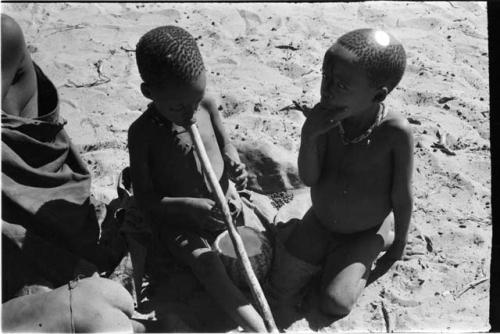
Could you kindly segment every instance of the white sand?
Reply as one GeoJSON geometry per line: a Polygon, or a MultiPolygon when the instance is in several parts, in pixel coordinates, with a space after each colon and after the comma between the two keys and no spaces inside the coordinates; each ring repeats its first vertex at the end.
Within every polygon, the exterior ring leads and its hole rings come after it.
{"type": "MultiPolygon", "coordinates": [[[[283,151],[291,163],[295,163],[304,117],[296,110],[281,110],[296,100],[311,105],[319,99],[320,71],[324,51],[342,34],[355,28],[372,27],[385,29],[395,35],[406,47],[408,58],[407,71],[400,85],[387,99],[388,106],[421,123],[412,125],[416,142],[414,184],[415,202],[410,247],[416,254],[408,261],[401,261],[386,275],[365,290],[356,307],[348,317],[332,324],[318,313],[290,325],[291,330],[325,329],[329,330],[386,331],[381,308],[382,300],[388,312],[392,329],[399,331],[467,331],[488,329],[489,280],[457,297],[468,283],[489,275],[491,236],[488,63],[486,14],[485,3],[400,3],[371,2],[365,3],[311,4],[124,4],[110,3],[88,4],[2,4],[2,10],[16,19],[23,29],[33,57],[55,84],[60,93],[62,114],[68,121],[67,129],[75,144],[79,145],[93,175],[93,188],[104,199],[116,198],[113,186],[119,171],[129,163],[126,145],[128,126],[144,111],[147,101],[139,91],[140,80],[132,50],[142,34],[159,25],[176,24],[189,30],[198,41],[209,74],[208,89],[222,107],[226,128],[236,143],[243,141],[267,141],[283,151]],[[437,140],[436,131],[448,134],[447,144],[457,155],[451,156],[430,147],[437,140]],[[98,80],[96,62],[102,62],[101,71],[111,82],[89,88],[74,88],[71,83],[88,84],[98,80]],[[433,251],[429,252],[415,227],[432,241],[433,251]],[[438,103],[441,97],[454,97],[450,102],[438,103]],[[276,48],[281,45],[290,45],[297,50],[276,48]]],[[[181,330],[182,321],[176,327],[174,316],[169,315],[170,328],[181,330]]]]}

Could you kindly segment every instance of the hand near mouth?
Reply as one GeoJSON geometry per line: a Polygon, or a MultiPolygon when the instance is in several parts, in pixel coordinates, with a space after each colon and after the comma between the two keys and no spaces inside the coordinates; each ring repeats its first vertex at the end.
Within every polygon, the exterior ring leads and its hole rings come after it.
{"type": "Polygon", "coordinates": [[[320,103],[318,103],[310,110],[306,116],[307,118],[303,128],[303,133],[310,136],[312,139],[327,132],[338,125],[340,121],[344,119],[349,116],[349,111],[347,107],[341,107],[329,108],[320,103]]]}

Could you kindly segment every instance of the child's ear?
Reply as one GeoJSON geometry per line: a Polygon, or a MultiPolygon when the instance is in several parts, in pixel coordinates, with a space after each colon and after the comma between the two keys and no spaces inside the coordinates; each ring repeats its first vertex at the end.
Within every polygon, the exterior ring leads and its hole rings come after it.
{"type": "Polygon", "coordinates": [[[152,100],[152,96],[151,91],[149,87],[146,83],[142,82],[140,87],[141,89],[142,94],[147,98],[152,100]]]}
{"type": "Polygon", "coordinates": [[[387,87],[383,86],[377,90],[377,92],[374,97],[374,101],[377,102],[383,102],[387,96],[388,95],[388,91],[387,87]]]}

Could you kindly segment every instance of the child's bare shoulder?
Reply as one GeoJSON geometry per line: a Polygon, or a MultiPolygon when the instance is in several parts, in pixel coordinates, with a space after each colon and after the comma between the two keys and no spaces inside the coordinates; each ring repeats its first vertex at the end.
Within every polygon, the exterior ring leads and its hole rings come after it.
{"type": "Polygon", "coordinates": [[[201,107],[206,110],[211,114],[218,113],[217,104],[217,103],[214,97],[209,95],[206,95],[202,100],[200,104],[201,107]]]}
{"type": "Polygon", "coordinates": [[[395,139],[397,143],[407,143],[411,142],[413,137],[411,128],[409,123],[407,119],[400,113],[396,111],[389,111],[382,123],[381,129],[382,127],[385,133],[389,135],[391,138],[395,139]]]}
{"type": "Polygon", "coordinates": [[[150,129],[151,127],[151,123],[148,118],[147,112],[144,112],[141,116],[136,119],[130,126],[128,130],[128,135],[129,143],[135,140],[140,137],[140,138],[144,138],[144,136],[146,136],[151,133],[150,129]]]}
{"type": "Polygon", "coordinates": [[[390,110],[387,114],[383,120],[382,123],[385,129],[396,132],[410,132],[411,134],[411,129],[408,120],[400,113],[396,111],[390,110]]]}

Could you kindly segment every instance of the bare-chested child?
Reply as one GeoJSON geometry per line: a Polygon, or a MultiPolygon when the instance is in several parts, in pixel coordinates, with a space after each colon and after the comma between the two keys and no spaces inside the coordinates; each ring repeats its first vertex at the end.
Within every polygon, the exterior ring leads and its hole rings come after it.
{"type": "Polygon", "coordinates": [[[300,177],[306,185],[311,187],[312,206],[285,242],[286,251],[276,255],[281,259],[273,269],[272,286],[276,295],[289,296],[305,285],[315,271],[322,267],[320,307],[327,314],[338,316],[348,315],[364,288],[371,273],[372,264],[383,250],[388,250],[377,262],[376,268],[388,268],[402,256],[407,239],[412,207],[413,138],[408,123],[402,115],[386,106],[383,101],[399,82],[405,70],[406,58],[402,45],[391,35],[383,31],[368,29],[359,29],[341,36],[325,54],[322,71],[321,100],[307,115],[302,131],[298,163],[300,177]],[[394,234],[390,229],[394,221],[394,234]]]}
{"type": "Polygon", "coordinates": [[[247,180],[245,166],[241,163],[237,152],[225,132],[214,100],[205,96],[206,76],[202,58],[194,39],[186,30],[174,26],[164,26],[153,29],[140,38],[136,50],[137,63],[142,80],[141,89],[144,96],[153,101],[146,110],[130,127],[128,140],[132,183],[134,194],[143,213],[159,233],[160,239],[180,262],[187,264],[215,301],[245,330],[259,332],[266,330],[263,319],[230,279],[217,253],[210,246],[217,235],[225,229],[221,213],[207,184],[186,127],[195,120],[203,142],[216,175],[233,211],[235,217],[240,217],[241,203],[233,183],[239,188],[245,188],[247,180]]]}

